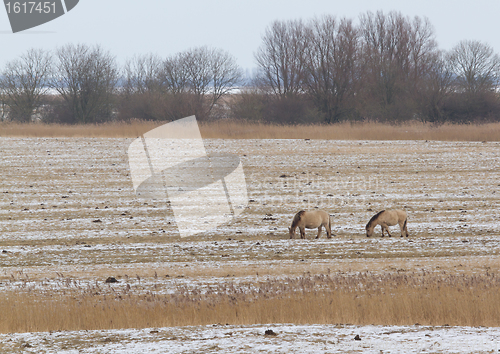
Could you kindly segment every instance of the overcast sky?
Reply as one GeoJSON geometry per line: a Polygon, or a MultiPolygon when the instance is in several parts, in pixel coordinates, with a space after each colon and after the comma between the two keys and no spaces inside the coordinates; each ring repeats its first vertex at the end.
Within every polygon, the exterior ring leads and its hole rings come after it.
{"type": "Polygon", "coordinates": [[[400,11],[403,15],[427,17],[434,27],[439,48],[449,50],[462,39],[480,40],[492,46],[496,52],[500,54],[500,0],[412,0],[271,0],[177,0],[80,0],[77,6],[64,16],[30,30],[13,34],[5,11],[0,9],[0,67],[30,48],[42,48],[51,50],[68,43],[99,44],[116,56],[120,65],[135,54],[156,53],[163,57],[192,47],[206,45],[221,48],[235,56],[239,65],[245,69],[255,68],[253,55],[261,42],[261,37],[268,25],[276,19],[307,19],[324,14],[332,14],[338,17],[348,17],[356,21],[361,13],[380,10],[387,12],[393,10],[400,11]]]}

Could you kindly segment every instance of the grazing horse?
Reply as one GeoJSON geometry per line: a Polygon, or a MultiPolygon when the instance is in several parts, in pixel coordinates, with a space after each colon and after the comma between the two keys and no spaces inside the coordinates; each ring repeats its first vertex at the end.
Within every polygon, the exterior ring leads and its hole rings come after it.
{"type": "Polygon", "coordinates": [[[366,226],[366,233],[367,237],[372,236],[374,229],[377,225],[380,225],[382,230],[382,237],[384,237],[384,229],[390,238],[391,234],[389,233],[388,226],[393,226],[399,224],[401,231],[401,236],[402,238],[405,234],[408,238],[407,223],[407,213],[402,210],[383,210],[372,217],[366,226]]]}
{"type": "Polygon", "coordinates": [[[295,231],[297,227],[299,227],[301,238],[305,240],[305,229],[311,229],[318,228],[318,233],[316,239],[320,237],[323,225],[325,227],[327,234],[327,238],[331,238],[331,226],[330,215],[326,212],[322,210],[308,211],[301,210],[294,216],[291,227],[289,229],[290,240],[295,237],[295,231]]]}

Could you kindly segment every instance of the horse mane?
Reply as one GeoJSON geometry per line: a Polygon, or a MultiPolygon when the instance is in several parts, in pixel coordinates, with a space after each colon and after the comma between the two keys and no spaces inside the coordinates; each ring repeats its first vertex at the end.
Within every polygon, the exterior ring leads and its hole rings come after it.
{"type": "Polygon", "coordinates": [[[376,214],[371,218],[366,226],[367,228],[371,227],[372,223],[375,222],[378,217],[384,212],[386,211],[384,210],[381,211],[376,214]]]}
{"type": "Polygon", "coordinates": [[[302,216],[305,212],[306,211],[302,210],[298,212],[294,217],[291,228],[292,228],[293,231],[297,226],[299,222],[300,221],[302,216]]]}

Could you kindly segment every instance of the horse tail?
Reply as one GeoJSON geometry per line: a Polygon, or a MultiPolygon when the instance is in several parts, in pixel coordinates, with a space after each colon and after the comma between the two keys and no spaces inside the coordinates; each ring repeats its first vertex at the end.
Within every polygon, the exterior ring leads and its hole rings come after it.
{"type": "Polygon", "coordinates": [[[291,228],[292,228],[292,230],[296,228],[297,227],[299,222],[300,222],[302,215],[306,212],[303,210],[301,210],[294,216],[291,228]]]}
{"type": "Polygon", "coordinates": [[[403,229],[405,232],[406,236],[408,236],[407,225],[407,217],[406,217],[404,222],[403,229]]]}

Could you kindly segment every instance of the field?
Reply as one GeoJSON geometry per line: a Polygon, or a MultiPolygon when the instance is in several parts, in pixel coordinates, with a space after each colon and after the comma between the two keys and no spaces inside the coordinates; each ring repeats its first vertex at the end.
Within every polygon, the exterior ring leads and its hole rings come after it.
{"type": "Polygon", "coordinates": [[[232,222],[191,238],[180,238],[170,205],[164,200],[139,199],[133,191],[126,151],[133,138],[2,137],[0,141],[2,179],[0,189],[0,334],[0,351],[54,352],[91,350],[94,345],[104,352],[169,347],[173,352],[249,350],[245,345],[285,352],[292,341],[307,347],[343,352],[382,348],[380,343],[393,343],[396,353],[399,347],[455,352],[461,342],[466,353],[475,351],[471,343],[484,343],[489,351],[497,348],[498,330],[490,327],[500,327],[500,221],[500,143],[486,139],[468,142],[411,140],[205,139],[206,151],[238,154],[244,167],[249,200],[246,210],[232,222]],[[314,239],[315,230],[308,230],[306,240],[288,239],[288,227],[295,212],[316,207],[327,210],[333,217],[333,239],[314,239]],[[409,238],[400,238],[399,227],[391,228],[392,237],[380,238],[380,227],[371,239],[365,236],[365,225],[372,215],[385,208],[404,208],[408,213],[409,238]],[[263,336],[267,328],[274,328],[278,336],[263,336]],[[353,341],[357,333],[362,341],[353,341]]]}

